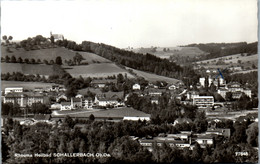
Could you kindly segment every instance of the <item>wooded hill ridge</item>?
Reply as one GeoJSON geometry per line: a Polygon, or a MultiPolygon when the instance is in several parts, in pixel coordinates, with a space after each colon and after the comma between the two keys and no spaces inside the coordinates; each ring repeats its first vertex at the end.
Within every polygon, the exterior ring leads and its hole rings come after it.
{"type": "Polygon", "coordinates": [[[202,58],[204,59],[202,60],[208,59],[220,57],[225,56],[242,53],[255,54],[257,54],[257,49],[258,51],[257,45],[258,47],[258,42],[249,43],[245,42],[239,42],[235,43],[217,43],[195,44],[191,44],[183,46],[180,47],[197,47],[201,50],[210,53],[202,58]]]}

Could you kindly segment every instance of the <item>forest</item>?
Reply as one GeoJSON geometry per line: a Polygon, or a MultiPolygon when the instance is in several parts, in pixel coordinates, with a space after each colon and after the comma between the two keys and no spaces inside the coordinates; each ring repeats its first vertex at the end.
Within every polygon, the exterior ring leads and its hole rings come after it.
{"type": "Polygon", "coordinates": [[[53,126],[46,123],[40,123],[30,126],[21,126],[19,122],[8,119],[4,132],[2,142],[3,162],[14,163],[136,163],[137,160],[140,163],[196,163],[203,162],[207,163],[218,162],[229,162],[233,163],[238,162],[249,162],[253,163],[257,162],[257,152],[252,147],[258,145],[256,126],[249,121],[243,123],[228,121],[216,123],[218,128],[231,128],[231,138],[223,140],[216,140],[216,144],[202,148],[196,142],[193,150],[189,150],[188,148],[180,149],[176,147],[170,147],[165,143],[161,147],[153,146],[154,151],[150,152],[141,146],[137,140],[133,140],[130,136],[136,136],[140,138],[151,136],[158,136],[159,133],[177,133],[181,130],[186,130],[184,124],[176,127],[167,124],[155,125],[140,121],[125,121],[116,123],[103,121],[96,121],[92,119],[86,120],[74,120],[68,115],[62,123],[58,122],[53,126]],[[30,153],[79,153],[108,153],[112,157],[104,158],[68,158],[64,157],[54,158],[15,158],[13,153],[30,153]],[[250,155],[247,157],[237,157],[234,152],[247,151],[250,155]],[[84,125],[81,129],[76,125],[82,124],[84,125]]]}
{"type": "Polygon", "coordinates": [[[190,44],[182,47],[197,47],[203,51],[210,53],[201,59],[199,60],[205,60],[220,57],[237,54],[244,53],[253,54],[257,54],[257,50],[258,42],[249,43],[243,42],[240,42],[236,43],[217,43],[199,44],[190,44]]]}

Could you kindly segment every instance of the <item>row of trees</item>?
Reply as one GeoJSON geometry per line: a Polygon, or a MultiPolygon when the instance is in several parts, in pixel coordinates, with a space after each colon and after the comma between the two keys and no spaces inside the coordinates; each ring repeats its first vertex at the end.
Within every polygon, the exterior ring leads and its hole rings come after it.
{"type": "Polygon", "coordinates": [[[20,108],[19,104],[15,103],[2,103],[2,105],[1,112],[3,116],[20,116],[26,114],[50,114],[51,112],[49,108],[46,105],[39,102],[37,103],[33,103],[31,107],[27,106],[23,109],[20,108]]]}
{"type": "Polygon", "coordinates": [[[24,58],[26,59],[20,58],[22,57],[17,58],[14,56],[9,57],[8,55],[4,57],[1,57],[1,62],[12,63],[18,63],[33,64],[39,64],[54,65],[52,64],[62,65],[62,58],[60,56],[56,57],[55,61],[53,60],[48,61],[44,59],[42,62],[41,59],[37,59],[31,58],[32,59],[24,58]]]}
{"type": "Polygon", "coordinates": [[[253,54],[257,54],[257,48],[258,42],[249,43],[249,44],[245,42],[240,42],[236,43],[217,43],[199,44],[191,44],[186,46],[189,47],[197,47],[203,51],[210,53],[204,57],[203,60],[214,58],[231,55],[235,54],[246,53],[253,54]],[[223,48],[224,46],[224,50],[223,48]]]}

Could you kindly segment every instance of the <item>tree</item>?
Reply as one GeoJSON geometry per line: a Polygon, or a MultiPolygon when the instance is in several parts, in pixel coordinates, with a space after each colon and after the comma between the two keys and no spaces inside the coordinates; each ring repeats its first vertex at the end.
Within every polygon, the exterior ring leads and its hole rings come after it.
{"type": "Polygon", "coordinates": [[[9,56],[5,56],[5,62],[8,63],[10,62],[10,57],[9,56]]]}
{"type": "Polygon", "coordinates": [[[23,63],[23,60],[20,56],[17,60],[17,63],[23,63]]]}
{"type": "Polygon", "coordinates": [[[62,65],[62,58],[60,56],[56,57],[56,61],[55,59],[57,65],[62,65]]]}
{"type": "Polygon", "coordinates": [[[95,119],[95,117],[92,113],[89,117],[90,122],[91,121],[94,121],[95,119]]]}
{"type": "Polygon", "coordinates": [[[16,59],[15,56],[11,56],[11,63],[16,63],[16,59]]]}
{"type": "Polygon", "coordinates": [[[73,128],[75,124],[74,120],[68,115],[65,117],[64,123],[65,123],[71,128],[73,128]]]}
{"type": "Polygon", "coordinates": [[[232,94],[232,92],[226,92],[226,96],[225,97],[226,101],[233,101],[232,94]]]}
{"type": "Polygon", "coordinates": [[[7,40],[7,36],[5,35],[1,38],[6,41],[7,40]]]}
{"type": "Polygon", "coordinates": [[[31,107],[31,111],[35,114],[50,114],[51,112],[47,106],[46,105],[39,102],[37,103],[33,103],[31,107]]]}
{"type": "Polygon", "coordinates": [[[80,65],[81,61],[84,60],[83,56],[77,52],[73,58],[74,62],[78,64],[76,65],[80,65]]]}
{"type": "Polygon", "coordinates": [[[258,147],[258,124],[256,123],[252,123],[246,131],[247,137],[247,143],[254,147],[258,147]]]}

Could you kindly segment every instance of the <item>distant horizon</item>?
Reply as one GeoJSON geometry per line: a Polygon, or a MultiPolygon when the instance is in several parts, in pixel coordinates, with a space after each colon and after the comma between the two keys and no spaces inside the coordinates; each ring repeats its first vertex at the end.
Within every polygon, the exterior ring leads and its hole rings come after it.
{"type": "Polygon", "coordinates": [[[45,1],[1,1],[1,35],[13,36],[13,40],[21,40],[38,35],[49,37],[51,30],[53,34],[63,34],[66,39],[80,43],[85,40],[97,43],[105,43],[119,48],[136,47],[166,47],[191,44],[194,43],[223,43],[244,42],[251,43],[258,40],[257,35],[257,0],[173,0],[166,0],[161,2],[154,0],[146,1],[131,0],[121,1],[117,0],[107,1],[53,1],[47,0],[45,1]]]}
{"type": "MultiPolygon", "coordinates": [[[[193,44],[218,44],[225,43],[223,44],[237,43],[241,43],[246,42],[248,44],[254,43],[259,41],[257,40],[258,41],[248,42],[244,41],[228,42],[215,42],[199,43],[189,43],[184,45],[180,45],[166,46],[158,46],[154,45],[156,46],[144,47],[130,47],[131,46],[125,47],[118,47],[114,45],[112,45],[108,43],[98,42],[94,42],[95,43],[101,43],[115,47],[122,49],[125,49],[130,48],[128,47],[135,49],[140,48],[149,48],[154,47],[163,48],[178,47],[185,46],[193,44]]],[[[19,42],[23,40],[28,39],[29,37],[26,38],[21,40],[12,40],[12,42],[19,42]]],[[[80,44],[84,41],[86,41],[93,42],[93,41],[88,40],[84,40],[80,42],[78,42],[74,41],[78,44],[80,44]]],[[[3,42],[2,37],[1,38],[1,42],[3,42]]],[[[32,37],[36,37],[34,36],[30,36],[31,39],[32,37]]],[[[75,40],[71,40],[69,41],[73,41],[75,40]]],[[[44,35],[43,37],[45,37],[44,35]]]]}

